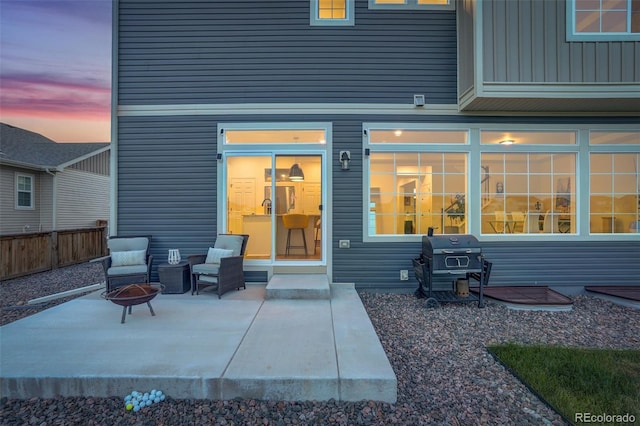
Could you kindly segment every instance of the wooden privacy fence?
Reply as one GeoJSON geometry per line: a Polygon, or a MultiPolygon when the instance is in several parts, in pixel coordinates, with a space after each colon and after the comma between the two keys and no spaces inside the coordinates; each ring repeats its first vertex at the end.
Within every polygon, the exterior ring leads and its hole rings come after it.
{"type": "Polygon", "coordinates": [[[107,255],[106,236],[106,227],[80,229],[0,236],[0,280],[9,279],[79,263],[107,255]]]}

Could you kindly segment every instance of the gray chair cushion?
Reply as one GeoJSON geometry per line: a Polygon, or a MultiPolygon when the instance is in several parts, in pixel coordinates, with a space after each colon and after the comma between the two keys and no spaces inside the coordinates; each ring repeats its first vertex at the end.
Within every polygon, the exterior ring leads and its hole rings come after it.
{"type": "Polygon", "coordinates": [[[147,265],[143,264],[144,265],[138,265],[122,266],[110,267],[107,271],[108,276],[127,275],[137,274],[146,275],[148,270],[147,265]]]}
{"type": "Polygon", "coordinates": [[[233,250],[233,255],[237,256],[241,254],[242,245],[243,241],[243,237],[239,235],[219,235],[215,241],[214,248],[233,250]]]}
{"type": "Polygon", "coordinates": [[[107,244],[110,252],[116,251],[118,252],[136,250],[147,250],[149,245],[149,239],[145,237],[133,237],[129,238],[118,238],[108,239],[107,244]]]}
{"type": "Polygon", "coordinates": [[[201,264],[193,265],[192,269],[194,274],[200,274],[217,275],[219,271],[219,264],[214,264],[212,263],[208,264],[204,263],[206,264],[201,264]]]}

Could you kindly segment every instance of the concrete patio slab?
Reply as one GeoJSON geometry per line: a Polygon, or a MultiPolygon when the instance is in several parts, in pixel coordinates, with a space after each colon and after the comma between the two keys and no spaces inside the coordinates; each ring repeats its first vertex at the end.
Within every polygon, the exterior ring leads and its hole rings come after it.
{"type": "Polygon", "coordinates": [[[200,296],[160,294],[151,303],[156,314],[152,317],[146,304],[134,306],[124,325],[120,323],[122,308],[101,298],[98,292],[65,303],[0,328],[0,371],[2,396],[10,398],[69,396],[123,396],[134,390],[160,389],[171,397],[201,399],[258,398],[270,400],[326,400],[331,398],[347,400],[372,399],[395,402],[397,381],[354,287],[332,285],[331,299],[325,300],[265,300],[265,285],[248,285],[246,290],[227,293],[221,300],[213,293],[204,291],[200,296]]]}

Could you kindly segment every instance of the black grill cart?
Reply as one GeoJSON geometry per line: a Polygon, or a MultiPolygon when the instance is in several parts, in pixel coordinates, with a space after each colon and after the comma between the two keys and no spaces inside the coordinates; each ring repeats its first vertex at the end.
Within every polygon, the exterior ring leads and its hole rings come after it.
{"type": "Polygon", "coordinates": [[[492,264],[483,257],[481,247],[477,239],[472,235],[424,235],[422,239],[422,252],[418,258],[412,259],[414,272],[419,285],[415,293],[417,297],[427,297],[426,307],[437,307],[442,302],[468,302],[477,301],[480,308],[484,307],[483,292],[483,286],[488,284],[492,264]],[[472,293],[464,297],[456,294],[455,287],[457,280],[468,280],[471,278],[477,280],[479,284],[479,291],[477,296],[472,293]],[[450,290],[435,290],[434,285],[434,277],[452,278],[452,285],[450,290]]]}

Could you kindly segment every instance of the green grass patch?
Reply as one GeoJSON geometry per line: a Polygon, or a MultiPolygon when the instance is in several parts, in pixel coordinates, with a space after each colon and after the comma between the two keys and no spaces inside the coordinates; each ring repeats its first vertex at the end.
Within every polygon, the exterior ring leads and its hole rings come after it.
{"type": "MultiPolygon", "coordinates": [[[[489,346],[490,351],[532,389],[568,420],[576,424],[594,424],[594,422],[582,422],[580,417],[576,418],[576,413],[589,413],[593,415],[621,415],[628,414],[635,417],[635,422],[640,422],[640,350],[611,350],[568,348],[545,346],[524,346],[513,344],[489,346]]],[[[614,422],[603,422],[610,424],[614,422]]]]}

